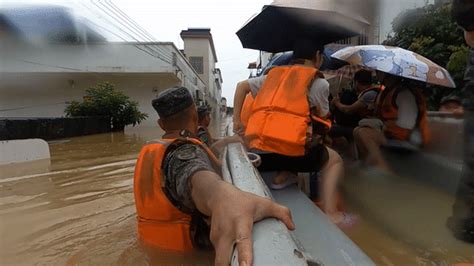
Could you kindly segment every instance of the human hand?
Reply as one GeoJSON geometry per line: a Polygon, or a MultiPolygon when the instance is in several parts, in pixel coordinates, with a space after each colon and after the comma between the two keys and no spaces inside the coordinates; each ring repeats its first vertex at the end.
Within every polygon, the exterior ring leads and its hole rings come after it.
{"type": "Polygon", "coordinates": [[[239,255],[239,265],[252,265],[253,257],[253,252],[252,229],[254,223],[268,217],[273,217],[282,221],[290,230],[294,230],[295,226],[292,220],[290,212],[288,208],[275,203],[268,199],[249,193],[240,190],[230,184],[223,182],[216,190],[210,202],[211,216],[211,226],[210,239],[216,250],[215,265],[229,265],[232,254],[234,244],[235,244],[239,255]]]}
{"type": "Polygon", "coordinates": [[[245,129],[241,121],[235,121],[234,119],[233,124],[233,131],[234,133],[242,136],[244,134],[245,130],[245,129]]]}

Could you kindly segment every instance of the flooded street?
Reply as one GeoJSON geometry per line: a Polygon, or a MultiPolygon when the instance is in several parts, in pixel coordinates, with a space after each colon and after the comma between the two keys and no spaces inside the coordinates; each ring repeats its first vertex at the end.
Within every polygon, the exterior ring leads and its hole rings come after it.
{"type": "MultiPolygon", "coordinates": [[[[47,163],[40,163],[3,167],[0,171],[0,225],[1,239],[0,256],[2,265],[65,265],[92,265],[105,264],[140,265],[153,263],[153,258],[149,257],[137,246],[135,232],[135,210],[132,187],[134,166],[137,155],[143,143],[148,139],[160,137],[162,132],[157,128],[140,129],[139,133],[118,133],[95,135],[50,142],[51,164],[48,170],[47,163]]],[[[177,264],[190,262],[189,257],[194,261],[199,257],[201,262],[207,264],[212,261],[212,254],[195,254],[185,257],[181,262],[176,254],[157,254],[161,262],[177,264]]]]}
{"type": "MultiPolygon", "coordinates": [[[[103,264],[126,265],[153,265],[212,264],[213,256],[211,252],[199,252],[183,255],[171,253],[147,253],[140,248],[136,241],[135,226],[135,210],[132,186],[134,166],[137,154],[145,141],[162,136],[159,128],[143,128],[122,133],[94,135],[50,142],[51,156],[51,166],[44,162],[5,166],[0,171],[0,226],[1,237],[0,256],[2,265],[99,265],[103,264]]],[[[403,233],[410,230],[406,224],[400,225],[407,227],[394,232],[365,219],[349,236],[379,265],[446,265],[474,260],[465,250],[454,252],[441,245],[429,248],[420,248],[405,241],[403,233]]],[[[360,213],[363,218],[370,217],[370,213],[364,213],[364,208],[351,203],[349,207],[360,213]]],[[[447,201],[444,208],[450,207],[452,199],[440,197],[432,202],[447,201]]],[[[420,223],[412,227],[418,231],[424,225],[420,223]]],[[[381,204],[392,205],[395,204],[388,199],[381,204]]],[[[430,235],[429,231],[420,235],[430,235]]],[[[447,239],[437,239],[442,242],[447,239]]]]}

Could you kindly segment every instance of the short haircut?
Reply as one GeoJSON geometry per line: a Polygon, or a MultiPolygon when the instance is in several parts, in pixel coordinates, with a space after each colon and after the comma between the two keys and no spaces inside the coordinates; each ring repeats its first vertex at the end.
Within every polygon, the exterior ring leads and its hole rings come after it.
{"type": "Polygon", "coordinates": [[[201,121],[207,116],[211,114],[208,112],[198,112],[198,117],[199,121],[201,121]]]}
{"type": "Polygon", "coordinates": [[[320,45],[315,42],[311,40],[306,39],[303,39],[296,41],[293,50],[293,58],[296,59],[301,59],[314,60],[315,57],[318,50],[322,53],[324,49],[324,45],[320,45]]]}
{"type": "Polygon", "coordinates": [[[354,80],[362,84],[366,85],[370,85],[372,82],[372,74],[370,71],[362,69],[362,70],[357,71],[354,76],[354,80]]]}
{"type": "Polygon", "coordinates": [[[196,110],[196,108],[194,104],[189,107],[188,107],[181,111],[166,117],[160,118],[163,123],[167,125],[168,129],[168,130],[173,129],[181,129],[188,123],[191,118],[192,120],[192,115],[191,111],[196,110]]]}

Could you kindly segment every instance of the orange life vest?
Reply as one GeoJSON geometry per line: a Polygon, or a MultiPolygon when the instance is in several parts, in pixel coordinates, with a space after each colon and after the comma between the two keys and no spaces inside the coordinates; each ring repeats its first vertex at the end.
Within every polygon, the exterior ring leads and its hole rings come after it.
{"type": "Polygon", "coordinates": [[[376,85],[371,87],[370,87],[361,92],[358,96],[359,100],[366,92],[373,91],[377,91],[375,92],[379,93],[384,90],[385,87],[382,85],[376,85]]]}
{"type": "Polygon", "coordinates": [[[317,74],[318,70],[314,68],[300,65],[294,65],[292,66],[282,66],[276,67],[270,70],[262,87],[255,98],[253,106],[253,111],[249,119],[245,134],[249,141],[250,148],[271,152],[289,156],[304,156],[309,126],[311,122],[310,115],[310,109],[307,96],[309,88],[317,74]]]}
{"type": "Polygon", "coordinates": [[[241,111],[241,121],[244,128],[247,127],[248,121],[253,110],[253,107],[254,99],[251,93],[248,93],[245,98],[241,111]]]}
{"type": "MultiPolygon", "coordinates": [[[[181,211],[169,200],[164,191],[162,164],[167,147],[177,139],[163,139],[148,143],[142,149],[140,153],[136,164],[134,178],[134,192],[137,215],[137,225],[138,237],[141,242],[147,246],[176,251],[188,251],[193,249],[193,243],[190,232],[191,216],[181,211]]],[[[211,160],[217,162],[215,157],[200,141],[187,137],[185,141],[193,143],[202,147],[207,151],[211,160]]]]}
{"type": "MultiPolygon", "coordinates": [[[[418,128],[421,132],[422,142],[425,146],[431,139],[431,134],[429,129],[426,103],[422,94],[416,90],[409,90],[415,97],[418,109],[418,113],[417,122],[414,128],[410,129],[403,128],[398,126],[394,123],[385,123],[385,128],[384,132],[387,137],[394,139],[408,141],[413,131],[418,128]]],[[[398,118],[398,107],[396,103],[396,98],[400,90],[398,89],[394,89],[381,93],[377,102],[376,114],[385,122],[390,121],[396,122],[398,118]]]]}

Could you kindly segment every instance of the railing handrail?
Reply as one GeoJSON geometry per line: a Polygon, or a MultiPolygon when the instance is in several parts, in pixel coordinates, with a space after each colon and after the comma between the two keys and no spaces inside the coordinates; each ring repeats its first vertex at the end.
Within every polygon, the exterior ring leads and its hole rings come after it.
{"type": "MultiPolygon", "coordinates": [[[[308,261],[311,261],[305,253],[303,248],[299,245],[283,223],[273,218],[268,218],[255,224],[253,230],[253,239],[258,240],[253,242],[254,256],[254,265],[308,265],[308,261]]],[[[271,194],[259,174],[252,165],[247,156],[244,147],[239,143],[228,144],[223,156],[223,177],[227,182],[231,182],[237,187],[243,191],[255,194],[259,196],[271,199],[271,194]]],[[[239,265],[237,249],[234,249],[231,265],[239,265]]]]}

